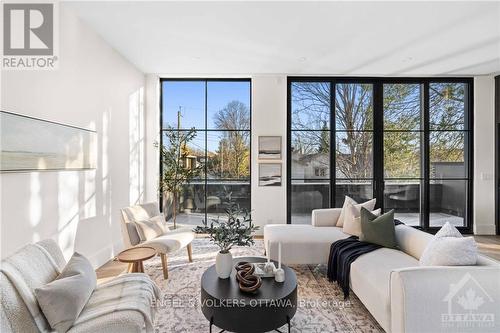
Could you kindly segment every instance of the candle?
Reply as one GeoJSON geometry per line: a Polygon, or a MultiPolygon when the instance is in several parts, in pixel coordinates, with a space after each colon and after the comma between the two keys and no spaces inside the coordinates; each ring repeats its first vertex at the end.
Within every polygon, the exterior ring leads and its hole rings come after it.
{"type": "Polygon", "coordinates": [[[278,267],[275,271],[274,273],[275,281],[280,283],[285,281],[285,273],[283,269],[281,267],[281,242],[279,242],[278,245],[278,267]]]}
{"type": "Polygon", "coordinates": [[[267,263],[270,263],[270,248],[271,250],[270,246],[270,242],[268,239],[267,246],[268,244],[267,257],[267,263]]]}
{"type": "Polygon", "coordinates": [[[279,242],[278,253],[278,268],[281,269],[281,242],[279,242]]]}

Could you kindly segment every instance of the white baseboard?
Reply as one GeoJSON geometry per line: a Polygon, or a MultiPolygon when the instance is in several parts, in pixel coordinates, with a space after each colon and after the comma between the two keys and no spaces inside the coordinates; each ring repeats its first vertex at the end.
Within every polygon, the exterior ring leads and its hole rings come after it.
{"type": "Polygon", "coordinates": [[[494,225],[474,225],[473,229],[474,231],[474,235],[495,235],[496,233],[496,226],[494,225]]]}
{"type": "Polygon", "coordinates": [[[116,244],[112,244],[106,247],[101,249],[88,258],[89,260],[95,268],[97,268],[101,266],[110,260],[115,256],[117,255],[119,251],[115,250],[121,246],[122,245],[118,242],[114,243],[116,244]]]}

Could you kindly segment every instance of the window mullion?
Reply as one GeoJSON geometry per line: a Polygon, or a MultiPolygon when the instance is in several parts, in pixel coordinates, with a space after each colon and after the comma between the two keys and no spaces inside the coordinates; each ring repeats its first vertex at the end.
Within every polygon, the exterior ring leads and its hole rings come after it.
{"type": "Polygon", "coordinates": [[[205,149],[204,156],[205,160],[204,167],[204,191],[205,213],[205,221],[208,221],[208,208],[206,203],[207,203],[208,182],[207,178],[208,170],[207,166],[208,162],[208,130],[207,132],[208,124],[208,89],[208,82],[209,81],[205,80],[205,103],[204,107],[205,115],[205,126],[204,130],[205,138],[205,149]]]}
{"type": "Polygon", "coordinates": [[[336,207],[336,152],[336,132],[335,109],[335,99],[336,89],[334,81],[330,81],[330,207],[336,207]]]}
{"type": "Polygon", "coordinates": [[[422,116],[423,132],[421,132],[421,172],[421,176],[423,179],[421,193],[421,215],[420,224],[424,230],[428,230],[430,221],[430,144],[429,140],[430,134],[430,101],[429,82],[425,81],[422,86],[423,91],[422,96],[422,101],[423,109],[422,116]]]}
{"type": "Polygon", "coordinates": [[[373,131],[373,146],[372,150],[373,166],[373,191],[374,197],[378,199],[376,205],[380,208],[384,209],[384,154],[384,138],[383,93],[383,83],[378,82],[373,84],[373,131]]]}

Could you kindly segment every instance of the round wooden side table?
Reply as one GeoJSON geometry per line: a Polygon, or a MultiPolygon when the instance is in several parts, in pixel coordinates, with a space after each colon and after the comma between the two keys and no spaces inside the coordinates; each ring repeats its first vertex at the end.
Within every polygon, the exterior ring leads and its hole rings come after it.
{"type": "Polygon", "coordinates": [[[131,273],[137,272],[140,273],[144,273],[143,261],[150,259],[156,255],[156,250],[151,247],[135,247],[123,251],[118,254],[117,259],[121,262],[127,263],[129,264],[128,268],[128,272],[131,273]]]}

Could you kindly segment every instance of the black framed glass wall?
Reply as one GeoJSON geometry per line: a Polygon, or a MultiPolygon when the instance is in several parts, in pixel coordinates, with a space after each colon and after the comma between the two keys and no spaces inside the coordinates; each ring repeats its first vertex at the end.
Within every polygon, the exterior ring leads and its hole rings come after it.
{"type": "Polygon", "coordinates": [[[374,197],[379,198],[377,205],[385,210],[394,209],[397,217],[407,224],[429,229],[437,228],[448,221],[466,231],[471,230],[472,176],[472,78],[330,78],[289,77],[288,82],[288,188],[288,223],[309,223],[312,209],[342,206],[346,194],[359,201],[374,197]]]}
{"type": "Polygon", "coordinates": [[[188,131],[193,127],[196,131],[195,138],[187,145],[188,157],[187,165],[194,164],[201,167],[201,174],[185,188],[179,200],[179,214],[176,221],[182,224],[199,225],[203,220],[223,215],[226,204],[230,201],[236,202],[242,207],[250,210],[250,164],[251,114],[251,79],[161,79],[161,118],[160,122],[162,143],[166,144],[165,135],[170,131],[188,131]]]}

